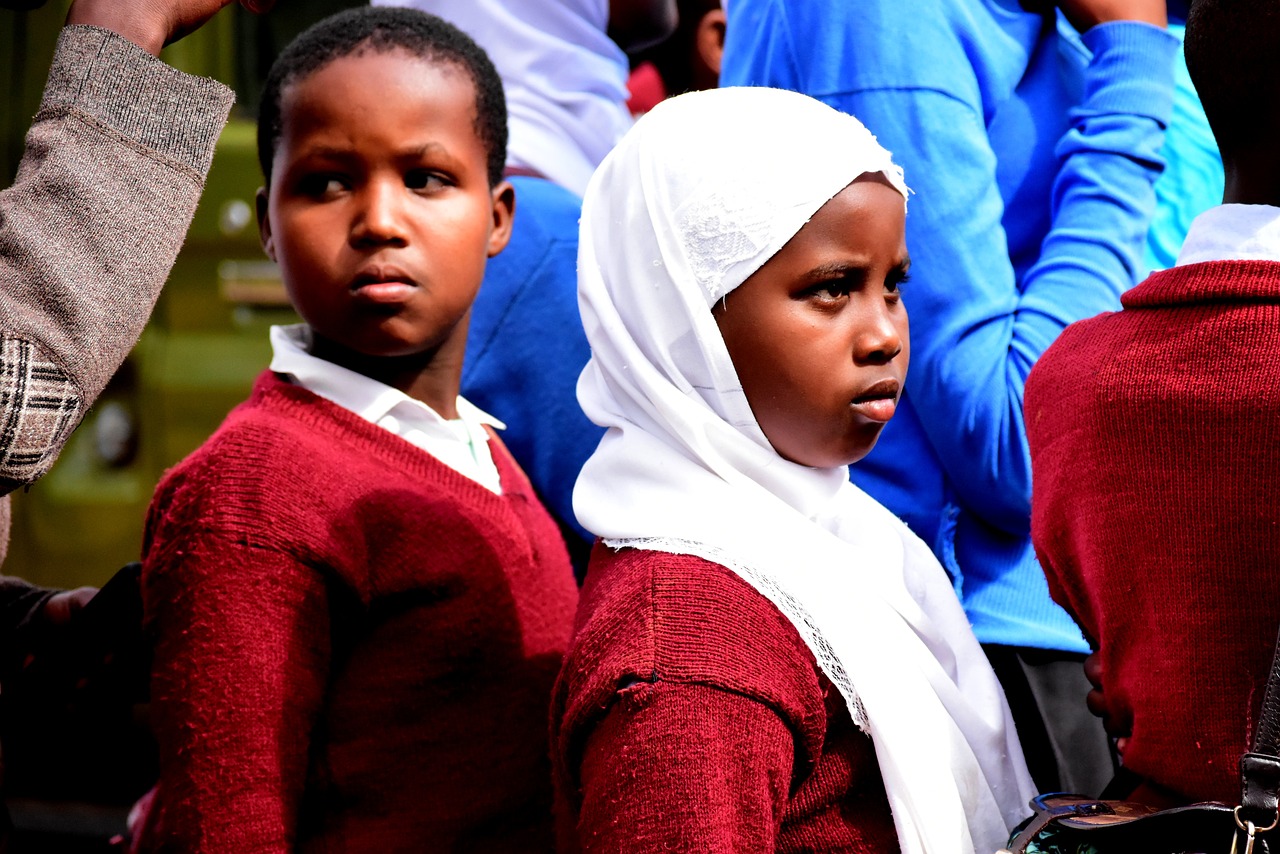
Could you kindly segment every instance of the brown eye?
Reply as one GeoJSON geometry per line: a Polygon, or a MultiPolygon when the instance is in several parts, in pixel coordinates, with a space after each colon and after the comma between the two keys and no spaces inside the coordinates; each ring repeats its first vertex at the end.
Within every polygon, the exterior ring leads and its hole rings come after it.
{"type": "Polygon", "coordinates": [[[405,185],[409,190],[431,192],[448,186],[445,178],[435,173],[425,170],[412,170],[405,175],[405,185]]]}
{"type": "Polygon", "coordinates": [[[321,198],[330,197],[342,192],[347,189],[347,183],[339,176],[324,174],[317,174],[304,177],[299,183],[299,189],[302,194],[314,198],[321,198]]]}
{"type": "Polygon", "coordinates": [[[840,299],[848,296],[851,290],[848,280],[837,280],[832,282],[824,283],[819,289],[819,295],[830,300],[840,299]]]}

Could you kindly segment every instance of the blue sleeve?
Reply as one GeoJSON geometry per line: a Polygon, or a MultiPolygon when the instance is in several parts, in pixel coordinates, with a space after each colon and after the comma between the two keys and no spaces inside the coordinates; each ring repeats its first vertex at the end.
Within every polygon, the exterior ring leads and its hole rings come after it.
{"type": "Polygon", "coordinates": [[[901,98],[882,92],[857,96],[880,101],[878,116],[887,112],[886,96],[903,112],[936,111],[930,118],[966,131],[920,141],[939,150],[927,153],[911,179],[920,195],[912,213],[920,273],[903,296],[911,315],[913,352],[907,388],[961,502],[992,524],[1013,532],[1026,531],[1030,512],[1030,464],[1022,411],[1025,378],[1038,358],[1069,323],[1118,307],[1119,293],[1133,285],[1141,273],[1145,238],[1155,204],[1153,185],[1162,168],[1159,153],[1171,109],[1172,65],[1177,40],[1157,28],[1135,23],[1114,23],[1092,28],[1083,39],[1094,55],[1085,73],[1085,94],[1056,150],[1060,168],[1053,185],[1052,222],[1038,261],[1016,282],[1000,221],[1005,212],[994,181],[995,156],[986,142],[981,116],[968,106],[940,97],[901,98]],[[946,176],[946,194],[929,192],[936,179],[946,176]]]}
{"type": "MultiPolygon", "coordinates": [[[[1157,201],[1155,216],[1147,240],[1147,267],[1153,271],[1173,267],[1192,222],[1199,214],[1220,203],[1224,193],[1223,164],[1213,135],[1186,66],[1184,51],[1180,50],[1175,65],[1175,83],[1172,118],[1161,153],[1167,166],[1155,186],[1157,201]]],[[[1186,30],[1181,24],[1171,23],[1168,30],[1182,41],[1186,30]]]]}

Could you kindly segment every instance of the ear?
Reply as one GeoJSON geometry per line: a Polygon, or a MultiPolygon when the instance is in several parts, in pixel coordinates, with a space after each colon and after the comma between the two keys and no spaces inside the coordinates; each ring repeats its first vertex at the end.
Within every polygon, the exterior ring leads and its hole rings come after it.
{"type": "Polygon", "coordinates": [[[697,52],[710,71],[718,77],[720,73],[726,33],[726,15],[722,7],[707,12],[698,23],[695,41],[697,52]]]}
{"type": "Polygon", "coordinates": [[[488,257],[493,257],[501,252],[509,242],[515,210],[516,200],[514,187],[504,179],[492,189],[493,213],[492,228],[488,245],[488,257]]]}
{"type": "Polygon", "coordinates": [[[273,261],[277,260],[274,247],[274,243],[270,225],[267,188],[262,187],[257,190],[255,198],[257,216],[261,245],[266,255],[273,261]]]}

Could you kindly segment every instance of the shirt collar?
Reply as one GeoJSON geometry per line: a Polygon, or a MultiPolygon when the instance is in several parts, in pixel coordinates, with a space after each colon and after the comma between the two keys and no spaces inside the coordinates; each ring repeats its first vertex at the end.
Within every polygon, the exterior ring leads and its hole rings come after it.
{"type": "Polygon", "coordinates": [[[1193,221],[1177,260],[1177,266],[1212,261],[1280,261],[1280,208],[1266,205],[1223,204],[1205,211],[1193,221]]]}
{"type": "MultiPolygon", "coordinates": [[[[398,418],[417,422],[424,426],[446,427],[449,422],[432,408],[383,383],[310,354],[311,332],[306,323],[286,326],[271,326],[270,337],[273,353],[270,368],[274,372],[290,375],[296,383],[371,422],[378,423],[395,409],[398,418]]],[[[465,423],[490,425],[496,429],[506,429],[503,423],[459,396],[456,402],[459,418],[465,423]]]]}

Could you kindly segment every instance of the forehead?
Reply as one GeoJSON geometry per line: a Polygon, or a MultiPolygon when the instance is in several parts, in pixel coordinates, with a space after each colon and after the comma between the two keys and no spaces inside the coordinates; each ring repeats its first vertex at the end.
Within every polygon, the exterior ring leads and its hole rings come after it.
{"type": "Polygon", "coordinates": [[[412,133],[415,128],[432,135],[449,130],[480,145],[474,130],[477,116],[476,89],[470,74],[456,62],[418,56],[400,48],[381,51],[366,49],[336,58],[307,75],[294,80],[282,90],[280,102],[281,142],[285,144],[315,133],[355,134],[377,130],[394,133],[412,133]]]}
{"type": "Polygon", "coordinates": [[[905,228],[905,207],[902,194],[877,174],[868,174],[857,179],[823,205],[775,257],[789,255],[801,261],[814,254],[831,253],[846,253],[852,258],[876,259],[893,264],[902,262],[906,255],[905,228]]]}

